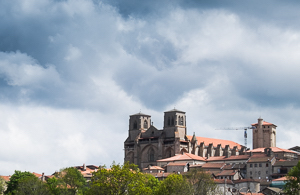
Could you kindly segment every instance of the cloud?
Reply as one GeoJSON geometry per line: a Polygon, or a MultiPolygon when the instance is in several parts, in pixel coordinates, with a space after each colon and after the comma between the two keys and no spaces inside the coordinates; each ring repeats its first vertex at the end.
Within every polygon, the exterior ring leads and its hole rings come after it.
{"type": "MultiPolygon", "coordinates": [[[[296,139],[290,142],[286,142],[291,135],[296,135],[299,109],[298,70],[300,33],[293,17],[298,15],[298,3],[293,2],[282,9],[286,10],[292,6],[294,11],[276,13],[283,4],[277,1],[267,8],[267,15],[263,18],[260,10],[254,9],[245,10],[247,6],[257,8],[260,4],[264,9],[267,4],[257,2],[244,4],[227,1],[184,1],[156,1],[152,2],[132,1],[66,0],[61,1],[46,0],[0,1],[0,15],[2,20],[0,26],[0,116],[4,119],[0,122],[1,142],[9,149],[1,151],[0,160],[5,167],[0,170],[0,174],[12,174],[14,169],[18,169],[50,173],[66,166],[79,165],[83,163],[97,165],[123,161],[123,141],[127,138],[128,116],[141,111],[152,116],[152,120],[158,129],[162,128],[163,112],[174,107],[187,112],[188,134],[195,132],[199,136],[227,139],[243,143],[243,132],[215,132],[216,127],[248,126],[261,116],[267,121],[278,125],[278,145],[287,148],[297,144],[296,139]],[[273,17],[282,18],[276,21],[273,17]]],[[[252,145],[249,136],[248,146],[252,145]]]]}

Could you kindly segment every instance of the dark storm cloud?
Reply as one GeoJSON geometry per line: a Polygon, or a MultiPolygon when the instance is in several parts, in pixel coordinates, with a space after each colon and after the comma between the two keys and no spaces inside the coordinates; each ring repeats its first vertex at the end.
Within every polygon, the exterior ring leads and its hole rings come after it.
{"type": "MultiPolygon", "coordinates": [[[[299,25],[297,25],[297,20],[300,16],[299,10],[300,6],[298,1],[294,0],[289,1],[271,0],[262,1],[258,0],[248,1],[213,0],[212,1],[200,0],[177,0],[171,1],[167,0],[159,1],[146,1],[130,0],[126,1],[120,0],[105,0],[103,1],[117,8],[120,14],[124,17],[130,17],[130,16],[143,18],[147,18],[150,20],[154,20],[161,17],[179,7],[183,9],[196,9],[200,11],[219,9],[226,10],[236,14],[243,18],[243,22],[250,25],[254,25],[259,22],[263,23],[268,25],[273,24],[279,25],[286,28],[294,28],[299,29],[299,25]]],[[[95,2],[99,2],[99,0],[94,0],[95,2]]]]}
{"type": "MultiPolygon", "coordinates": [[[[198,136],[221,138],[243,143],[243,137],[223,132],[216,134],[213,130],[218,127],[227,126],[247,126],[261,116],[269,122],[273,122],[286,131],[277,131],[280,138],[287,140],[289,136],[296,137],[299,111],[298,107],[300,95],[298,91],[300,81],[298,77],[299,68],[300,36],[297,18],[299,18],[299,4],[295,1],[193,1],[141,1],[131,0],[127,1],[71,0],[0,0],[0,117],[0,142],[13,150],[0,152],[0,163],[6,165],[2,170],[11,175],[16,167],[23,171],[26,166],[33,171],[43,171],[45,164],[50,172],[66,166],[79,165],[83,162],[110,164],[113,160],[123,162],[122,142],[126,139],[128,127],[128,115],[141,111],[152,116],[158,129],[162,128],[163,111],[169,110],[174,107],[187,112],[189,134],[195,131],[198,136]],[[38,170],[32,161],[37,155],[43,160],[38,170]]],[[[297,138],[290,143],[281,140],[282,147],[297,142],[297,138]]]]}

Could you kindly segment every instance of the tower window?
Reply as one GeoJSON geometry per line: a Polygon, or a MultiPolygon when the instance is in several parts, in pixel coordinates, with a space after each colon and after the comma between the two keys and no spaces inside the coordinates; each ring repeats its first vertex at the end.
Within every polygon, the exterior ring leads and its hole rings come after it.
{"type": "Polygon", "coordinates": [[[137,129],[137,122],[135,120],[133,127],[133,129],[137,129]]]}
{"type": "Polygon", "coordinates": [[[183,125],[183,117],[179,117],[179,122],[180,120],[179,124],[182,125],[183,125]]]}
{"type": "Polygon", "coordinates": [[[149,151],[148,156],[149,154],[149,162],[154,162],[154,152],[153,148],[150,148],[149,151]]]}
{"type": "Polygon", "coordinates": [[[148,124],[146,119],[144,122],[144,128],[147,129],[148,128],[148,124]]]}
{"type": "Polygon", "coordinates": [[[170,121],[170,117],[168,117],[168,126],[170,126],[171,122],[170,121]]]}
{"type": "Polygon", "coordinates": [[[174,124],[174,118],[172,117],[171,125],[173,126],[174,124]]]}

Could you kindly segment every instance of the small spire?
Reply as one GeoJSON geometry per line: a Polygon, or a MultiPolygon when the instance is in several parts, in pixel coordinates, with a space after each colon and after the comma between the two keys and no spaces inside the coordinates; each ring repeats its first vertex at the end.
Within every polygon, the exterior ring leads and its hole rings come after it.
{"type": "Polygon", "coordinates": [[[193,132],[192,142],[196,142],[197,140],[196,135],[195,137],[195,132],[193,132]]]}

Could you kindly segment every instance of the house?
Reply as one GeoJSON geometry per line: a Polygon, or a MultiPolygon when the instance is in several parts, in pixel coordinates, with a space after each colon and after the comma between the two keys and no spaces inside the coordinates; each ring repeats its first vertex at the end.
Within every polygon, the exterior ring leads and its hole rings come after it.
{"type": "Polygon", "coordinates": [[[148,165],[148,167],[144,168],[143,171],[145,173],[160,173],[165,171],[166,170],[158,166],[154,166],[148,165]]]}
{"type": "Polygon", "coordinates": [[[234,180],[236,181],[225,179],[215,179],[215,183],[216,183],[220,192],[220,194],[230,195],[235,194],[240,194],[250,192],[248,193],[254,194],[258,193],[260,190],[260,184],[258,180],[248,179],[234,180]]]}
{"type": "Polygon", "coordinates": [[[98,170],[99,168],[98,166],[92,165],[87,165],[83,164],[82,166],[75,166],[75,167],[83,176],[86,180],[87,181],[91,181],[91,180],[93,173],[94,172],[98,170]]]}
{"type": "Polygon", "coordinates": [[[295,166],[297,165],[298,161],[299,160],[283,160],[281,159],[276,161],[272,168],[272,178],[275,179],[280,178],[286,176],[289,171],[295,166]]]}

